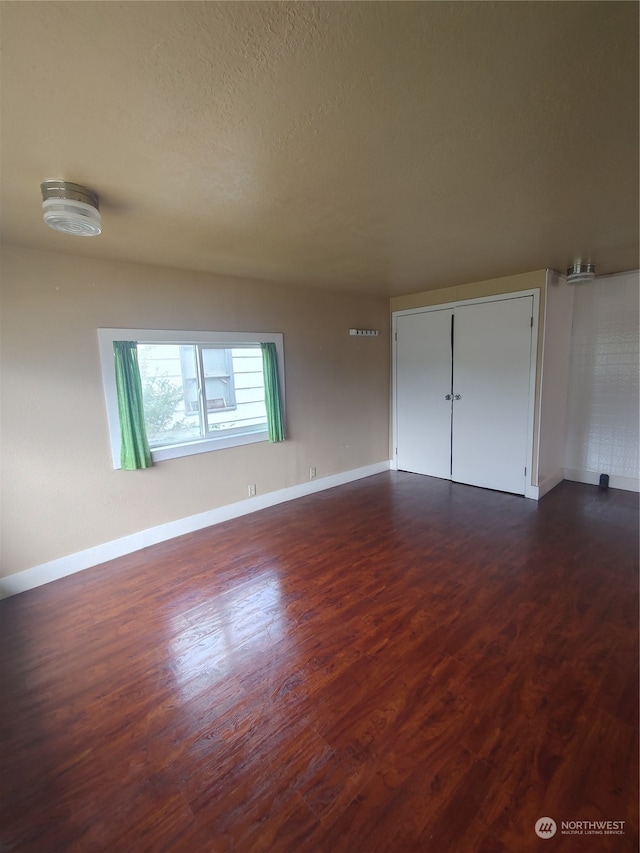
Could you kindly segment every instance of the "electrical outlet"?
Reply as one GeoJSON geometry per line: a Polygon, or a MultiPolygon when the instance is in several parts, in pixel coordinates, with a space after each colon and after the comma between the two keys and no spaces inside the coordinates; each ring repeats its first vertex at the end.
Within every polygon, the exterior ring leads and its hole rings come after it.
{"type": "Polygon", "coordinates": [[[249,484],[248,489],[248,493],[249,497],[253,497],[256,496],[256,484],[249,484]]]}
{"type": "Polygon", "coordinates": [[[315,467],[310,467],[309,472],[309,478],[311,479],[315,479],[316,477],[316,467],[314,466],[315,467]]]}

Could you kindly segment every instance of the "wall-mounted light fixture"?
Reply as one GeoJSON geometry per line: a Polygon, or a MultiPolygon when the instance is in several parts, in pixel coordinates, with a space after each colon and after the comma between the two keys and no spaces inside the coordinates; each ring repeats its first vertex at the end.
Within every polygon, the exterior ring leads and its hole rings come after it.
{"type": "Polygon", "coordinates": [[[50,179],[41,183],[43,217],[46,224],[53,229],[63,233],[80,236],[98,236],[101,232],[101,217],[99,211],[99,199],[97,193],[80,185],[57,179],[50,179]]]}
{"type": "Polygon", "coordinates": [[[590,282],[595,278],[595,265],[591,263],[584,264],[580,262],[577,262],[567,269],[567,283],[574,285],[590,282]]]}

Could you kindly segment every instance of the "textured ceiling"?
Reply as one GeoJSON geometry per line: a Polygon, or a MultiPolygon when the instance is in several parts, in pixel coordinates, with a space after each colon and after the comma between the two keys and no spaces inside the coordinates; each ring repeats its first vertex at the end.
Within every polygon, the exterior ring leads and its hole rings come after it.
{"type": "Polygon", "coordinates": [[[547,267],[562,269],[578,258],[595,262],[598,274],[638,268],[638,4],[634,2],[123,2],[2,2],[1,7],[1,227],[4,241],[43,249],[378,294],[401,294],[547,267]],[[101,197],[104,234],[92,239],[55,234],[42,223],[39,184],[45,178],[63,178],[93,187],[101,197]]]}

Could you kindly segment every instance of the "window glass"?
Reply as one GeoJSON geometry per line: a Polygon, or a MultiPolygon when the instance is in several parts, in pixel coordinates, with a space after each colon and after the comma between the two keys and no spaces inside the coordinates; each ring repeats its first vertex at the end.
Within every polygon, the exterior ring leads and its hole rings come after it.
{"type": "Polygon", "coordinates": [[[155,448],[202,439],[240,430],[254,431],[266,427],[266,416],[261,349],[253,347],[228,348],[213,346],[140,343],[138,349],[146,426],[150,446],[155,448]]]}

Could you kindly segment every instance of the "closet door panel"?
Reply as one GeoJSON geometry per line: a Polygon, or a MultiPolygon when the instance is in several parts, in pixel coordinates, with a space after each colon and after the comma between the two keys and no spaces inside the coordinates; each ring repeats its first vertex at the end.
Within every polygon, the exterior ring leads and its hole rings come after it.
{"type": "Polygon", "coordinates": [[[399,316],[396,322],[397,341],[396,346],[396,424],[397,466],[402,470],[449,479],[451,474],[451,403],[444,398],[451,393],[451,309],[446,309],[399,316]]]}
{"type": "Polygon", "coordinates": [[[528,296],[463,306],[455,308],[453,392],[461,398],[453,400],[452,479],[463,483],[520,494],[525,492],[529,411],[532,297],[528,296]]]}

